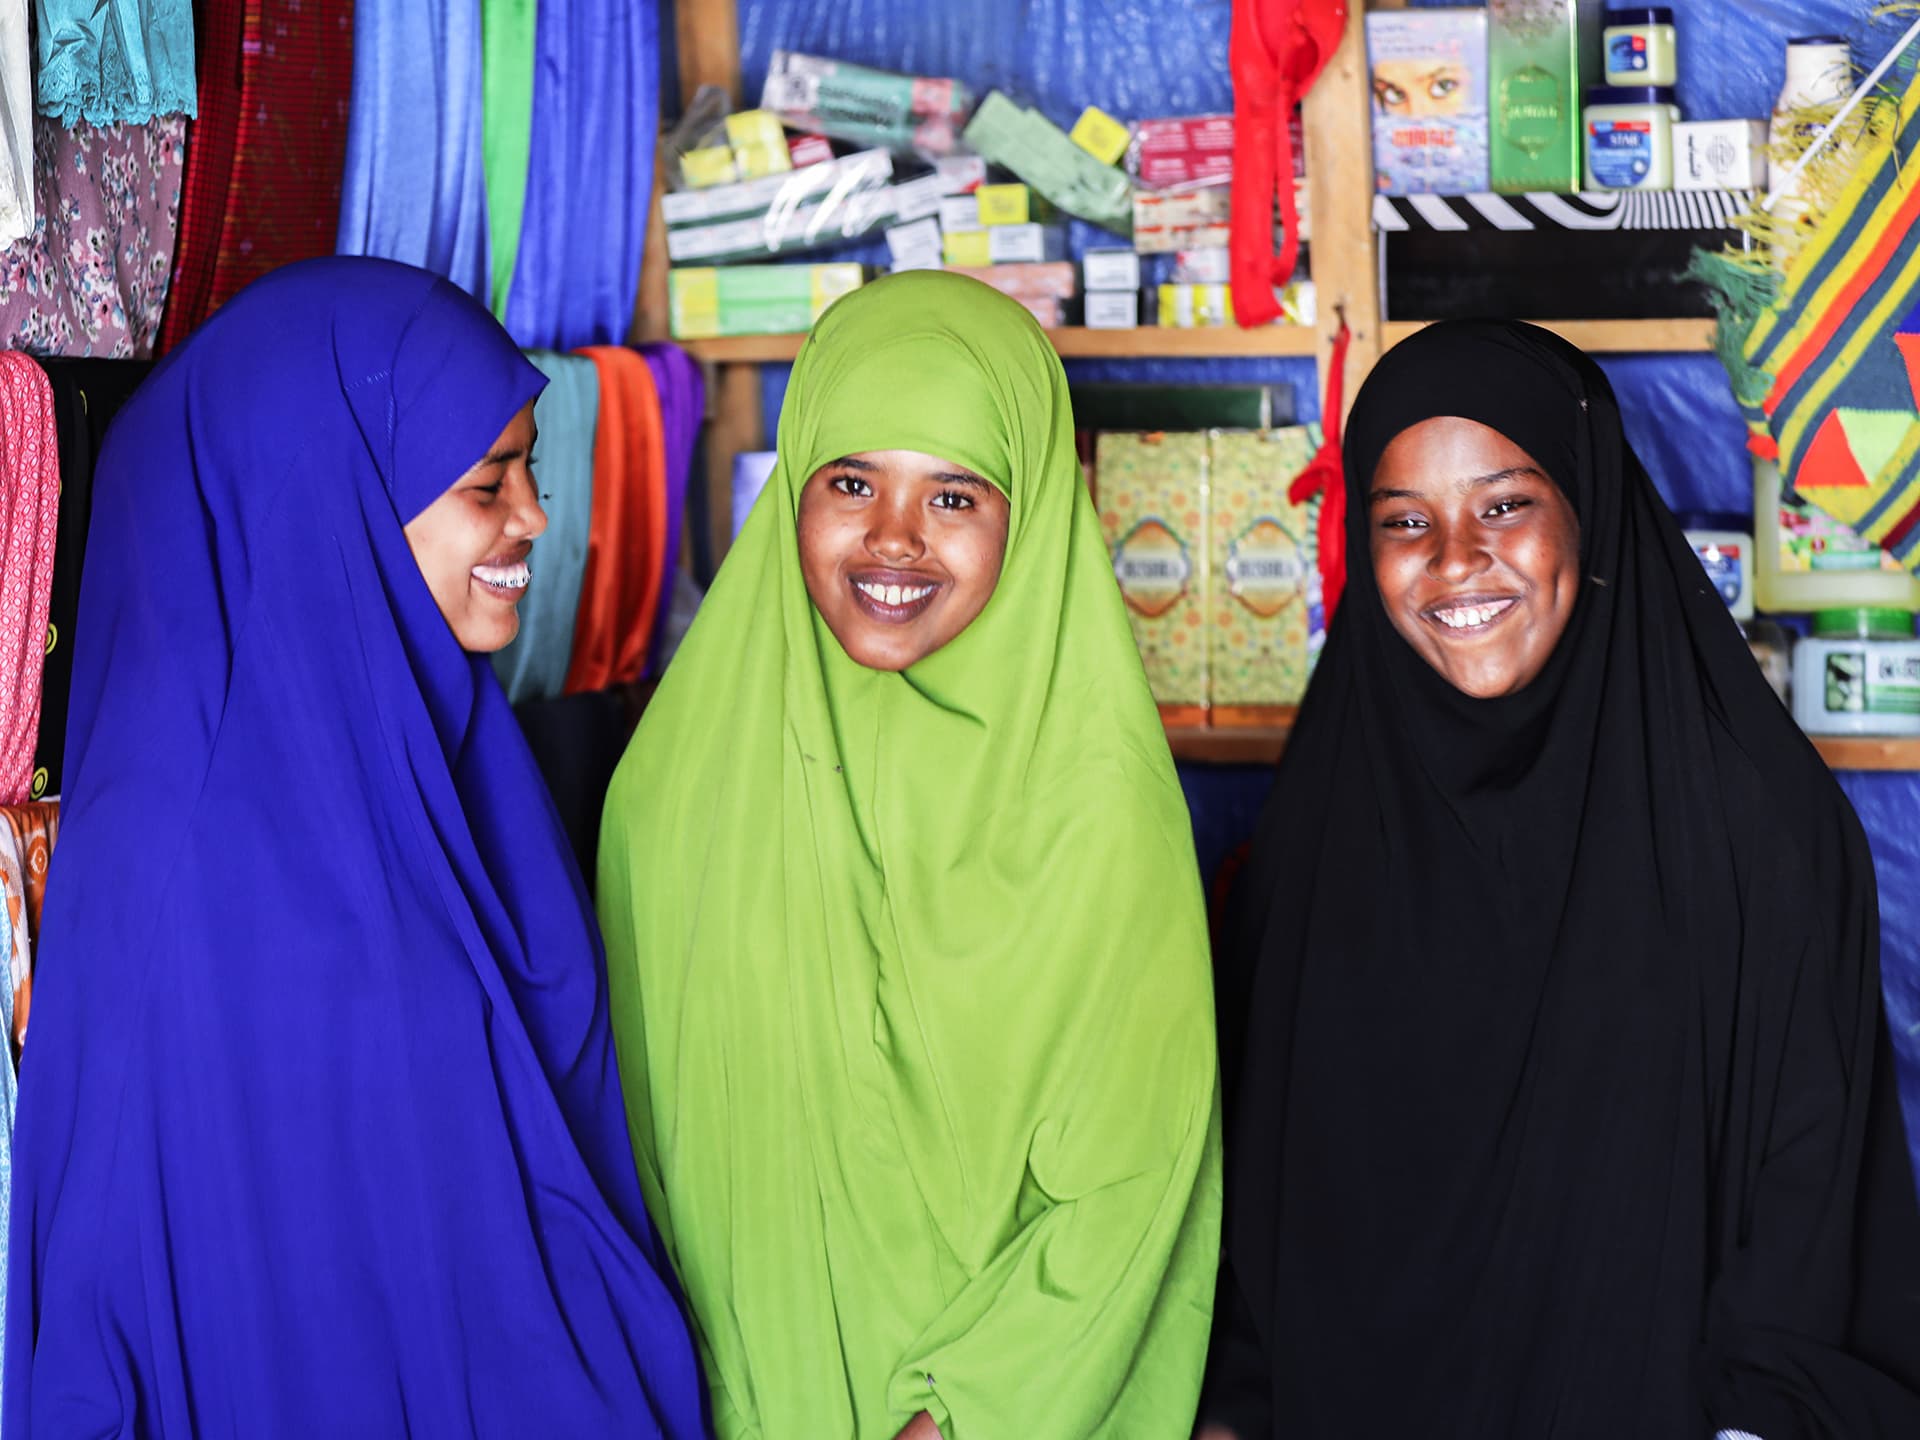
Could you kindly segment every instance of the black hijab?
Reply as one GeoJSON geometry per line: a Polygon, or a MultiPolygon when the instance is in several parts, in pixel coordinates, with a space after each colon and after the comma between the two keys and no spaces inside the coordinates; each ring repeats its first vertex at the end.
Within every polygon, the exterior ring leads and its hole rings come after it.
{"type": "Polygon", "coordinates": [[[1222,957],[1222,1015],[1246,1017],[1231,1045],[1226,1256],[1207,1411],[1249,1440],[1437,1436],[1701,1440],[1723,1426],[1778,1440],[1920,1435],[1920,1214],[1899,1124],[1881,1003],[1874,877],[1863,831],[1821,760],[1780,705],[1625,439],[1612,389],[1592,361],[1548,332],[1519,324],[1462,321],[1429,327],[1387,354],[1359,394],[1347,434],[1349,588],[1260,827],[1222,957]],[[1518,695],[1478,701],[1454,689],[1395,633],[1373,579],[1366,497],[1381,452],[1404,429],[1437,415],[1478,420],[1530,452],[1578,512],[1585,585],[1548,668],[1518,695]]]}

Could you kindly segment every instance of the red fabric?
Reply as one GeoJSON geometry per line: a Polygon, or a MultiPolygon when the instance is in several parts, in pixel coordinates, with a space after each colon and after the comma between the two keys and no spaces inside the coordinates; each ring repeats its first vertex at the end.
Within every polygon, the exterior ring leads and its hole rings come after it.
{"type": "Polygon", "coordinates": [[[163,354],[184,338],[209,312],[215,270],[233,172],[242,100],[241,56],[246,0],[203,0],[196,8],[197,118],[188,124],[187,155],[172,276],[157,349],[163,354]]]}
{"type": "Polygon", "coordinates": [[[1340,42],[1347,20],[1346,0],[1234,0],[1230,39],[1230,67],[1235,93],[1235,134],[1231,232],[1232,293],[1236,320],[1242,327],[1270,323],[1281,315],[1273,291],[1290,280],[1298,255],[1298,218],[1293,185],[1294,161],[1290,116],[1340,42]],[[1273,254],[1273,216],[1277,199],[1284,229],[1280,255],[1273,254]]]}
{"type": "Polygon", "coordinates": [[[168,350],[235,293],[267,271],[300,259],[331,254],[335,248],[352,70],[352,0],[207,0],[199,9],[199,117],[191,127],[174,277],[159,347],[168,350]]]}
{"type": "Polygon", "coordinates": [[[601,386],[593,465],[593,510],[571,661],[563,693],[594,691],[634,682],[644,670],[660,597],[660,581],[666,562],[668,494],[664,426],[653,376],[641,354],[621,346],[591,346],[577,352],[594,360],[601,386]]]}
{"type": "Polygon", "coordinates": [[[46,652],[60,481],[52,387],[39,364],[24,353],[0,351],[0,804],[19,804],[30,798],[41,705],[43,664],[46,652]]]}
{"type": "Polygon", "coordinates": [[[1343,320],[1330,355],[1326,398],[1323,414],[1323,445],[1290,487],[1289,499],[1298,506],[1318,494],[1322,501],[1316,529],[1326,623],[1330,626],[1343,596],[1347,576],[1346,531],[1347,494],[1341,448],[1344,372],[1351,336],[1343,320]]]}
{"type": "Polygon", "coordinates": [[[247,0],[241,61],[243,96],[234,161],[209,306],[215,308],[264,273],[288,263],[335,253],[352,75],[352,0],[247,0]]]}

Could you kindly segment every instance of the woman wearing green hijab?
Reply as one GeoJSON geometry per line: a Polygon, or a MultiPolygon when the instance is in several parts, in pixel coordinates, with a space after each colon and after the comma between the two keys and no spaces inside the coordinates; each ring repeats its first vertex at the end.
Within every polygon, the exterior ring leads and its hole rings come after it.
{"type": "Polygon", "coordinates": [[[1023,308],[973,280],[930,271],[887,278],[836,303],[802,348],[785,402],[775,469],[615,776],[604,823],[599,879],[621,1069],[645,1195],[689,1294],[722,1440],[1174,1438],[1190,1432],[1207,1339],[1219,1223],[1219,1139],[1207,937],[1186,811],[1075,454],[1066,380],[1046,337],[1023,308]]]}

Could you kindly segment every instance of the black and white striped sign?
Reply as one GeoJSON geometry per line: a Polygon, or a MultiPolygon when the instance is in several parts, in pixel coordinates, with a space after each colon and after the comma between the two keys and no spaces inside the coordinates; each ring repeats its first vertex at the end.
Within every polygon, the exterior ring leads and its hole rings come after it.
{"type": "Polygon", "coordinates": [[[1372,212],[1375,229],[1386,234],[1416,231],[1693,231],[1731,229],[1733,218],[1750,207],[1752,191],[1663,191],[1659,192],[1597,192],[1566,195],[1548,193],[1392,196],[1376,195],[1372,212]]]}

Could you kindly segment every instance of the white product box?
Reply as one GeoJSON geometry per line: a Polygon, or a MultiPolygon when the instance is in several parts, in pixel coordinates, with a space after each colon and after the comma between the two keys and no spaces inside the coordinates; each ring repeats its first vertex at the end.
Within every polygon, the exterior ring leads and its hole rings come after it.
{"type": "Polygon", "coordinates": [[[1089,290],[1084,299],[1084,322],[1087,329],[1122,329],[1139,328],[1139,294],[1138,289],[1129,291],[1115,290],[1089,290]]]}
{"type": "Polygon", "coordinates": [[[980,222],[977,199],[973,194],[965,194],[942,199],[938,206],[938,217],[943,233],[967,233],[984,228],[980,222]]]}
{"type": "Polygon", "coordinates": [[[942,235],[937,219],[926,218],[886,230],[886,238],[894,271],[942,268],[942,235]]]}
{"type": "Polygon", "coordinates": [[[1231,253],[1228,249],[1209,248],[1176,251],[1172,278],[1175,283],[1206,284],[1225,284],[1231,281],[1231,253]]]}
{"type": "Polygon", "coordinates": [[[1737,190],[1765,188],[1767,161],[1767,122],[1760,120],[1716,120],[1677,123],[1672,129],[1674,187],[1679,190],[1737,190]]]}
{"type": "Polygon", "coordinates": [[[1083,255],[1083,288],[1087,291],[1139,291],[1141,272],[1138,254],[1130,249],[1090,249],[1083,255]]]}
{"type": "Polygon", "coordinates": [[[1053,258],[1061,250],[1057,240],[1051,243],[1047,227],[1037,223],[988,226],[990,264],[1041,263],[1053,258]]]}

